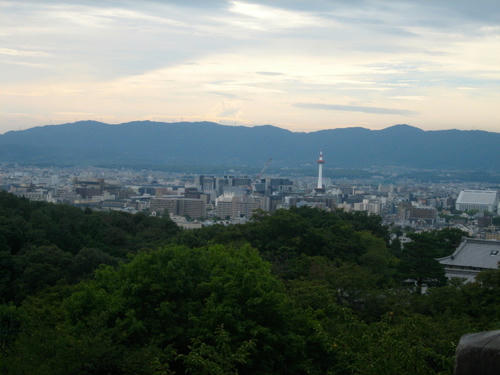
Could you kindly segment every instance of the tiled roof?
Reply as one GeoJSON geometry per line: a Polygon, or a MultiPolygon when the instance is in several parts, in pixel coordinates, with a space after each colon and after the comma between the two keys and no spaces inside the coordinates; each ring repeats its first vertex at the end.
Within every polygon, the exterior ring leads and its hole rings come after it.
{"type": "Polygon", "coordinates": [[[500,241],[492,240],[482,240],[466,238],[452,255],[437,259],[442,265],[473,267],[488,269],[497,269],[500,258],[500,241]]]}

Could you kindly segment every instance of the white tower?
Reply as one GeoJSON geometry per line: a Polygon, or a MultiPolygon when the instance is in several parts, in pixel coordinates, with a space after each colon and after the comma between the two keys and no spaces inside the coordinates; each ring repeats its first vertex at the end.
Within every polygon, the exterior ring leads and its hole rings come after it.
{"type": "Polygon", "coordinates": [[[319,158],[317,162],[318,164],[318,180],[317,187],[315,190],[318,192],[324,192],[325,189],[324,188],[322,178],[322,172],[324,161],[322,152],[320,152],[319,158]]]}

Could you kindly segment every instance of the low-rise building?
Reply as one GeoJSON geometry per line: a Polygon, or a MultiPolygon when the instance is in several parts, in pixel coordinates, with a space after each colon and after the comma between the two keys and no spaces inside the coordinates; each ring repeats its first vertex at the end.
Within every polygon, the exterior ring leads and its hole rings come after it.
{"type": "Polygon", "coordinates": [[[479,272],[490,269],[498,269],[500,258],[500,241],[465,238],[453,254],[449,256],[437,259],[440,263],[444,265],[446,277],[449,279],[454,278],[461,278],[468,282],[473,281],[479,272]]]}
{"type": "Polygon", "coordinates": [[[461,211],[472,210],[482,211],[496,212],[499,202],[498,195],[497,191],[481,190],[462,190],[459,195],[456,202],[456,209],[461,211]]]}

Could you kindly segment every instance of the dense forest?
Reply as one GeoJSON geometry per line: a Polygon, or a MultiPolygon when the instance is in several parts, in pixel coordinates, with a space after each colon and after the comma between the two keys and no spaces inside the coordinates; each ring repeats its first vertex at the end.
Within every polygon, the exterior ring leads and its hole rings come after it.
{"type": "Polygon", "coordinates": [[[196,230],[181,230],[169,219],[113,212],[106,213],[30,201],[0,192],[0,374],[131,374],[159,375],[174,374],[452,374],[456,344],[463,333],[500,328],[500,271],[482,272],[475,283],[446,282],[442,267],[433,259],[453,252],[463,235],[455,229],[411,235],[413,241],[402,248],[397,240],[389,242],[390,233],[378,217],[360,213],[328,212],[307,208],[280,210],[271,214],[260,212],[248,224],[229,226],[216,225],[196,230]]]}

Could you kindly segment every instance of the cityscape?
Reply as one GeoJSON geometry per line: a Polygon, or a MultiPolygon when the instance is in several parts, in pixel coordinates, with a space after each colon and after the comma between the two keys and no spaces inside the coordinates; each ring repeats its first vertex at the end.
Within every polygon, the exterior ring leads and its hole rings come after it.
{"type": "Polygon", "coordinates": [[[111,210],[132,213],[142,212],[154,216],[168,215],[182,228],[196,228],[216,224],[241,224],[247,222],[256,211],[273,212],[279,209],[307,206],[329,211],[364,212],[370,215],[381,215],[384,224],[392,228],[401,228],[402,241],[407,240],[402,233],[406,230],[419,232],[445,228],[457,228],[473,238],[500,240],[500,228],[498,184],[462,182],[446,183],[421,183],[405,180],[393,183],[379,182],[377,178],[359,179],[335,179],[322,177],[323,157],[321,152],[315,169],[311,169],[311,176],[293,177],[267,175],[266,171],[272,161],[268,160],[258,175],[199,175],[163,172],[152,170],[87,168],[47,168],[4,165],[0,167],[0,186],[3,190],[31,200],[70,204],[78,207],[99,210],[111,210]]]}
{"type": "Polygon", "coordinates": [[[500,375],[500,84],[500,8],[498,0],[273,0],[102,0],[0,0],[0,375],[500,375]]]}

